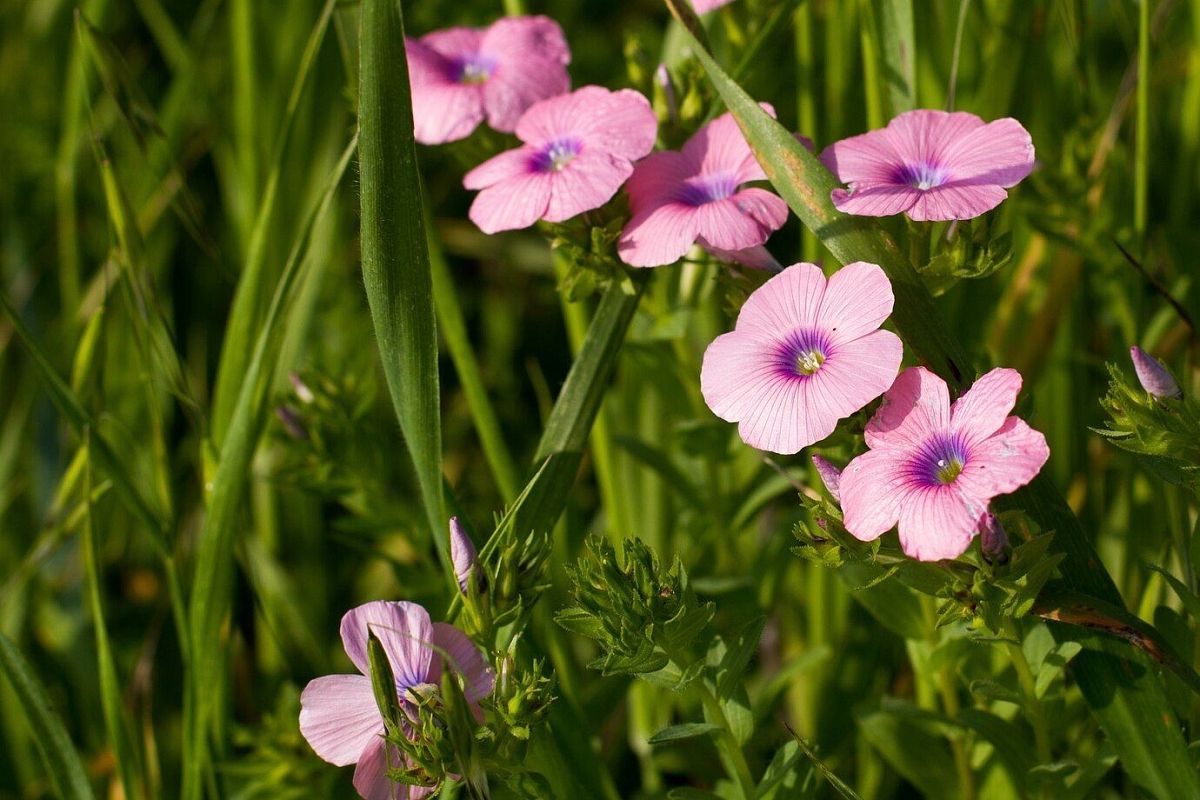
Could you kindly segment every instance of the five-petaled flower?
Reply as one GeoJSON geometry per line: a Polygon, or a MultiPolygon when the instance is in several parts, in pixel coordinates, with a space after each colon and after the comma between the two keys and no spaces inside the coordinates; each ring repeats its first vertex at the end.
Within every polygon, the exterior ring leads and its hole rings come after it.
{"type": "Polygon", "coordinates": [[[892,384],[902,359],[902,342],[893,332],[878,329],[894,307],[890,282],[877,265],[857,261],[842,268],[827,281],[819,267],[808,263],[792,265],[754,291],[741,308],[734,331],[715,338],[704,354],[700,384],[705,401],[718,417],[739,424],[740,438],[755,448],[785,454],[793,453],[830,435],[839,421],[873,401],[892,384]]]}
{"type": "Polygon", "coordinates": [[[654,146],[658,122],[648,100],[635,90],[612,91],[596,86],[586,86],[575,91],[534,104],[519,120],[515,133],[524,145],[495,156],[467,173],[463,182],[466,189],[481,190],[470,207],[469,217],[485,233],[524,228],[541,219],[559,223],[607,203],[633,172],[632,162],[646,155],[654,146]]]}
{"type": "Polygon", "coordinates": [[[682,258],[696,242],[722,255],[762,245],[787,220],[787,206],[778,196],[762,188],[743,188],[743,184],[767,178],[732,115],[727,113],[704,126],[686,142],[682,150],[658,152],[638,163],[627,185],[632,216],[619,239],[618,250],[621,260],[634,267],[650,267],[670,264],[682,258]]]}
{"type": "Polygon", "coordinates": [[[977,380],[974,385],[951,405],[946,382],[921,366],[907,370],[899,376],[864,432],[870,450],[851,461],[841,474],[840,492],[846,530],[862,541],[873,541],[898,523],[901,547],[908,556],[927,561],[956,558],[988,524],[989,502],[996,496],[1010,493],[1032,480],[1048,459],[1049,450],[1044,436],[1011,413],[1022,383],[1021,375],[1013,369],[994,369],[977,380]]]}
{"type": "Polygon", "coordinates": [[[842,212],[867,216],[888,216],[904,212],[915,221],[962,220],[974,218],[998,206],[1007,197],[1007,190],[1029,175],[1034,165],[1034,147],[1029,133],[1016,119],[1006,118],[987,123],[971,113],[918,110],[897,115],[886,127],[834,143],[823,152],[822,160],[849,189],[833,189],[832,203],[842,212]]]}
{"type": "Polygon", "coordinates": [[[409,702],[408,692],[430,684],[438,685],[446,663],[464,677],[464,696],[477,714],[479,701],[493,690],[494,676],[480,652],[462,632],[447,623],[432,623],[426,609],[414,603],[377,601],[354,608],[345,614],[341,623],[341,635],[347,655],[361,674],[323,676],[310,682],[301,695],[300,729],[314,751],[322,758],[338,766],[357,764],[353,782],[360,795],[369,800],[419,799],[431,795],[429,788],[398,786],[387,777],[388,766],[400,766],[400,752],[384,743],[384,725],[372,688],[368,652],[368,630],[379,638],[394,674],[398,697],[402,706],[409,702]]]}
{"type": "Polygon", "coordinates": [[[458,27],[432,32],[420,38],[405,40],[409,66],[416,139],[424,144],[439,144],[465,138],[486,118],[492,129],[511,133],[524,111],[535,102],[567,92],[571,83],[566,68],[571,56],[561,28],[555,21],[543,16],[502,18],[484,29],[458,27]]]}

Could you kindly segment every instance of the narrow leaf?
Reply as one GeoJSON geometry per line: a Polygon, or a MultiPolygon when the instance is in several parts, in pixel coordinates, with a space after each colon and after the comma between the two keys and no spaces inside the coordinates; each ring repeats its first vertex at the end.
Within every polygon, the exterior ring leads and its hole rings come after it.
{"type": "Polygon", "coordinates": [[[388,387],[416,474],[428,523],[449,580],[450,574],[447,538],[440,533],[445,523],[442,506],[441,447],[437,340],[430,267],[418,170],[402,14],[397,0],[364,0],[361,12],[359,90],[361,241],[363,277],[388,387]]]}
{"type": "Polygon", "coordinates": [[[689,739],[705,735],[721,730],[721,726],[707,723],[683,723],[661,729],[648,738],[648,742],[653,745],[689,739]]]}
{"type": "Polygon", "coordinates": [[[61,721],[52,708],[44,687],[17,648],[6,636],[0,633],[0,670],[9,682],[15,695],[21,702],[21,707],[33,733],[33,739],[45,761],[50,778],[58,794],[66,800],[91,800],[94,796],[82,762],[61,721]]]}

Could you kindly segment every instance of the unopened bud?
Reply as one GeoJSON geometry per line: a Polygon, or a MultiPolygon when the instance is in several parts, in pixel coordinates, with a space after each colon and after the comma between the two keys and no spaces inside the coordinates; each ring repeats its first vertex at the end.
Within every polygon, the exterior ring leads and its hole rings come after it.
{"type": "Polygon", "coordinates": [[[655,82],[662,95],[665,106],[667,120],[673,123],[678,121],[679,114],[677,97],[670,73],[666,65],[660,63],[655,72],[655,82]]]}
{"type": "Polygon", "coordinates": [[[289,380],[298,399],[305,404],[310,404],[314,401],[315,397],[312,391],[296,372],[291,372],[289,375],[289,380]]]}
{"type": "Polygon", "coordinates": [[[1150,394],[1156,398],[1178,398],[1182,396],[1182,392],[1176,380],[1160,361],[1148,354],[1136,345],[1130,348],[1131,359],[1140,384],[1150,394]]]}
{"type": "Polygon", "coordinates": [[[308,432],[299,413],[293,409],[285,405],[276,407],[275,412],[277,417],[287,431],[289,435],[298,440],[308,440],[308,432]]]}
{"type": "Polygon", "coordinates": [[[835,501],[840,501],[840,482],[841,470],[832,463],[820,455],[812,455],[812,462],[826,488],[835,501]]]}
{"type": "Polygon", "coordinates": [[[1009,559],[1009,541],[1005,530],[999,520],[992,512],[987,511],[980,523],[981,549],[984,559],[990,564],[1005,564],[1009,559]]]}
{"type": "Polygon", "coordinates": [[[469,582],[474,571],[477,558],[477,551],[471,539],[459,521],[457,517],[451,517],[449,521],[450,553],[456,579],[462,592],[467,592],[469,582]]]}

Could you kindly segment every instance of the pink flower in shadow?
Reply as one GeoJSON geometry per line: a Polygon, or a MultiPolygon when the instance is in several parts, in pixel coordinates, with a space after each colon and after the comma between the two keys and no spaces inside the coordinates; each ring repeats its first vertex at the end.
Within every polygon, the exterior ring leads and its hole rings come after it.
{"type": "Polygon", "coordinates": [[[846,530],[862,541],[873,541],[898,523],[900,543],[906,555],[925,561],[957,558],[988,525],[988,505],[994,497],[1012,492],[1034,478],[1050,456],[1045,437],[1011,413],[1022,383],[1021,375],[1013,369],[995,369],[987,373],[951,405],[947,384],[931,371],[918,367],[906,370],[884,396],[884,402],[864,431],[869,451],[852,460],[841,473],[840,492],[846,530]]]}
{"type": "Polygon", "coordinates": [[[395,677],[397,693],[402,705],[408,702],[405,692],[425,684],[439,685],[445,661],[465,679],[464,695],[477,715],[479,701],[491,693],[495,679],[483,656],[466,635],[450,624],[432,623],[426,609],[414,603],[376,601],[354,608],[345,614],[340,625],[345,652],[361,674],[324,676],[311,681],[301,695],[300,730],[315,752],[323,759],[339,766],[356,764],[353,782],[360,795],[368,800],[417,800],[431,795],[431,789],[398,785],[387,778],[387,766],[400,766],[400,755],[393,747],[390,753],[383,737],[384,724],[372,691],[368,653],[368,629],[380,639],[395,677]]]}
{"type": "Polygon", "coordinates": [[[632,215],[619,240],[618,251],[622,261],[634,267],[664,266],[679,260],[697,242],[720,256],[762,245],[787,220],[788,208],[782,199],[765,189],[742,186],[747,183],[767,179],[732,115],[727,113],[704,126],[688,140],[681,151],[666,151],[653,154],[637,164],[627,187],[632,215]]]}
{"type": "Polygon", "coordinates": [[[467,173],[463,182],[467,189],[480,190],[470,209],[469,217],[485,233],[524,228],[541,219],[557,223],[606,204],[633,172],[632,162],[646,155],[654,146],[658,123],[647,99],[635,90],[610,91],[599,86],[586,86],[573,92],[536,103],[520,119],[515,132],[524,145],[499,154],[467,173]]]}
{"type": "Polygon", "coordinates": [[[822,161],[849,188],[832,190],[832,201],[839,210],[853,215],[888,216],[904,212],[915,221],[964,220],[974,218],[998,206],[1007,196],[1007,190],[1029,175],[1034,165],[1034,147],[1029,133],[1016,119],[1006,118],[987,123],[971,113],[916,110],[895,116],[886,127],[834,143],[823,152],[822,161]]]}
{"type": "Polygon", "coordinates": [[[775,275],[753,293],[742,307],[734,330],[715,339],[704,353],[700,386],[706,403],[718,417],[737,424],[741,439],[757,449],[789,455],[830,435],[840,420],[867,405],[892,384],[901,363],[902,343],[895,334],[878,328],[892,311],[893,297],[890,282],[877,265],[857,261],[842,268],[827,281],[820,268],[808,263],[796,264],[775,275]]]}
{"type": "Polygon", "coordinates": [[[439,144],[465,138],[486,118],[491,127],[502,132],[512,132],[523,112],[536,102],[569,91],[570,81],[566,67],[571,57],[561,28],[555,21],[543,16],[505,17],[482,29],[456,27],[405,40],[409,66],[416,139],[425,144],[439,144]]]}

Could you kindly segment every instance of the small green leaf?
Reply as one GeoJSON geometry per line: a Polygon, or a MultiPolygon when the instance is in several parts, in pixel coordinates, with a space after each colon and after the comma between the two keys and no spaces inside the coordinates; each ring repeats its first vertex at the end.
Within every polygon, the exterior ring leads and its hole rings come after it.
{"type": "Polygon", "coordinates": [[[648,742],[653,745],[689,739],[705,735],[721,730],[720,726],[708,723],[683,723],[661,729],[648,738],[648,742]]]}

